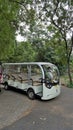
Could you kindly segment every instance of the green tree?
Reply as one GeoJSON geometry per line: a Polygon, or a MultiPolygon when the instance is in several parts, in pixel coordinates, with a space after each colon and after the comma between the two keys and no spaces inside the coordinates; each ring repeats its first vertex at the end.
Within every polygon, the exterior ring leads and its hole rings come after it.
{"type": "Polygon", "coordinates": [[[47,18],[48,17],[50,17],[50,20],[53,26],[54,25],[56,27],[61,35],[65,45],[65,49],[67,62],[68,74],[70,80],[70,84],[72,84],[72,79],[70,71],[70,59],[72,51],[73,43],[73,41],[71,41],[69,42],[67,38],[67,33],[68,35],[71,31],[72,33],[73,25],[73,14],[72,16],[73,10],[73,1],[65,0],[64,1],[62,0],[61,1],[57,0],[56,1],[52,0],[50,3],[50,1],[48,2],[47,0],[47,3],[45,2],[43,10],[44,9],[46,13],[47,18]]]}
{"type": "MultiPolygon", "coordinates": [[[[41,50],[40,44],[41,46],[46,43],[46,39],[52,40],[51,39],[56,32],[57,36],[59,32],[61,39],[62,43],[63,42],[65,49],[64,48],[65,52],[67,65],[69,78],[70,79],[70,83],[72,83],[72,79],[70,71],[70,60],[73,44],[73,42],[68,40],[67,35],[70,34],[73,28],[73,1],[71,0],[60,0],[62,1],[56,0],[48,0],[44,1],[40,0],[35,1],[33,0],[24,0],[26,1],[20,0],[14,0],[14,2],[20,5],[19,16],[19,26],[19,30],[21,34],[22,35],[28,39],[31,43],[35,43],[35,46],[39,47],[41,50]],[[23,25],[20,24],[22,21],[23,23],[23,25]],[[51,30],[49,27],[51,24],[51,30]],[[24,28],[28,26],[28,29],[24,28]],[[42,42],[43,41],[45,42],[42,42]]],[[[57,60],[60,58],[56,57],[57,60]]],[[[58,52],[57,49],[56,51],[58,52]]],[[[41,52],[43,53],[42,50],[41,52]]],[[[59,47],[59,44],[58,45],[59,47]]]]}
{"type": "Polygon", "coordinates": [[[9,57],[8,62],[30,62],[28,61],[32,62],[30,61],[35,61],[36,54],[33,48],[32,44],[31,44],[28,42],[19,42],[21,43],[17,43],[15,50],[13,55],[9,57]]]}
{"type": "Polygon", "coordinates": [[[3,60],[1,61],[8,59],[9,55],[12,55],[14,52],[15,36],[16,26],[15,27],[16,16],[17,18],[18,5],[13,3],[12,5],[9,0],[2,0],[4,1],[0,0],[0,60],[3,60]]]}

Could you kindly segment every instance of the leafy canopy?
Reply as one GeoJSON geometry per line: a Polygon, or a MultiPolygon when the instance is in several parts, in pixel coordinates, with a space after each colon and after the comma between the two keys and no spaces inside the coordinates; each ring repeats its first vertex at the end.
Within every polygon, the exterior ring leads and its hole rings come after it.
{"type": "Polygon", "coordinates": [[[15,40],[15,33],[16,29],[15,28],[14,21],[16,20],[18,9],[18,7],[16,3],[12,3],[8,0],[2,0],[4,1],[0,0],[0,60],[3,60],[8,58],[9,57],[7,56],[12,54],[14,50],[13,51],[15,40]]]}

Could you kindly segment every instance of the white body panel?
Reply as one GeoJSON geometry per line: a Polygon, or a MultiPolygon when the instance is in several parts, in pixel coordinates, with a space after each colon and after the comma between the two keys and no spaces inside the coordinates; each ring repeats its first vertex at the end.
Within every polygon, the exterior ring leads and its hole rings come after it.
{"type": "Polygon", "coordinates": [[[43,95],[41,99],[44,100],[46,100],[54,98],[60,94],[61,92],[61,85],[58,85],[54,86],[50,89],[48,89],[47,86],[46,88],[44,84],[43,91],[43,95]]]}
{"type": "Polygon", "coordinates": [[[18,81],[9,80],[5,82],[8,82],[8,85],[22,90],[27,91],[29,89],[27,88],[32,88],[34,90],[35,94],[42,92],[42,85],[38,86],[34,86],[30,85],[27,83],[20,83],[19,81],[18,81]]]}

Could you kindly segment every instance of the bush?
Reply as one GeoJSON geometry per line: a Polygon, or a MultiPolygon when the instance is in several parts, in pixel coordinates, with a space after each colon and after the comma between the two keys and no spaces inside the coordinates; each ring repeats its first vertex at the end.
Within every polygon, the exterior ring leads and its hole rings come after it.
{"type": "Polygon", "coordinates": [[[71,84],[70,82],[67,86],[67,87],[72,88],[73,88],[73,81],[71,84]]]}

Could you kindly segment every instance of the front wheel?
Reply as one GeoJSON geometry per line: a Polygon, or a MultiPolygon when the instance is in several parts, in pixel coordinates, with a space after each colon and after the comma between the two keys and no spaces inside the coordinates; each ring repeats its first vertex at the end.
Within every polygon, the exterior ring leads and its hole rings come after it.
{"type": "Polygon", "coordinates": [[[33,89],[28,89],[27,94],[29,99],[30,99],[34,100],[35,98],[35,94],[33,89]]]}
{"type": "Polygon", "coordinates": [[[5,84],[4,85],[4,89],[7,90],[9,89],[9,87],[7,83],[5,84]]]}

